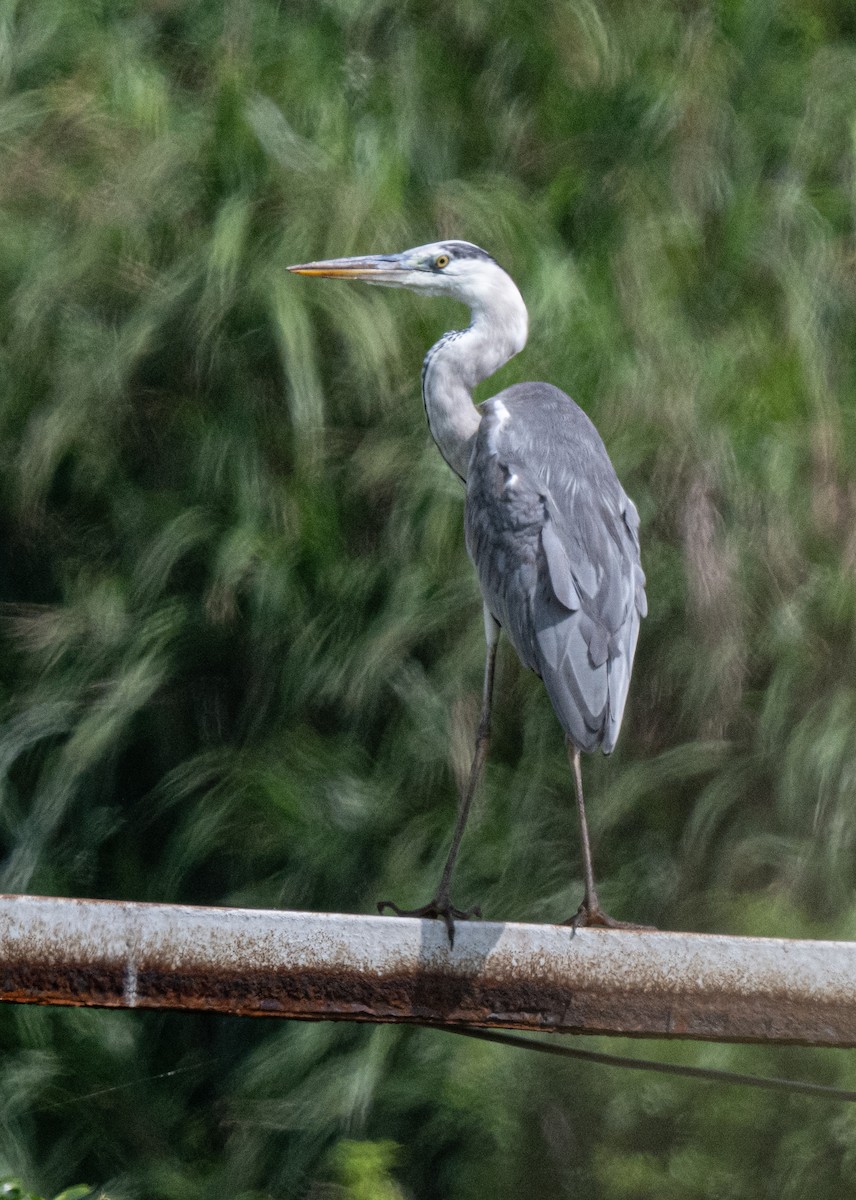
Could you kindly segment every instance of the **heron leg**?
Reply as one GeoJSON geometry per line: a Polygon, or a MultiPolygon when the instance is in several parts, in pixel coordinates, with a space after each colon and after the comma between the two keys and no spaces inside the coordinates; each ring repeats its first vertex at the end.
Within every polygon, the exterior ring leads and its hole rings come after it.
{"type": "Polygon", "coordinates": [[[573,774],[579,823],[584,875],[584,895],[582,903],[574,916],[561,924],[571,925],[575,929],[581,926],[633,930],[645,930],[653,927],[615,920],[600,907],[595,885],[592,858],[583,793],[580,751],[568,737],[566,741],[569,762],[573,774]]]}
{"type": "Polygon", "coordinates": [[[450,944],[454,945],[454,921],[482,915],[480,909],[461,910],[452,906],[449,898],[450,884],[470,810],[481,779],[488,754],[491,726],[492,699],[497,648],[500,634],[500,627],[485,606],[485,629],[487,645],[481,711],[472,763],[467,786],[460,799],[456,824],[447,858],[435,897],[425,905],[413,910],[404,910],[388,900],[378,902],[378,912],[390,909],[397,915],[441,919],[445,922],[450,944]]]}

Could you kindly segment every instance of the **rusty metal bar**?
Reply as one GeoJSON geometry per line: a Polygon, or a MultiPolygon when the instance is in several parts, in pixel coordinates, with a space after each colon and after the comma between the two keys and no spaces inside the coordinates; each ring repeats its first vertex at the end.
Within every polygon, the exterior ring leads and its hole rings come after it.
{"type": "Polygon", "coordinates": [[[0,895],[0,1000],[28,1003],[202,1010],[254,1016],[443,1024],[531,1030],[847,1046],[856,1045],[856,943],[732,937],[674,933],[571,929],[555,926],[471,922],[459,925],[453,950],[440,923],[402,918],[180,906],[0,895]]]}

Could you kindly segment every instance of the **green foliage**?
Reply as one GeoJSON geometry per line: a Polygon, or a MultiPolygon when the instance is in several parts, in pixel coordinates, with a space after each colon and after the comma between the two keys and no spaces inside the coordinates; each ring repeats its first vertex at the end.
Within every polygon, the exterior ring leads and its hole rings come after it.
{"type": "MultiPolygon", "coordinates": [[[[476,720],[482,652],[477,588],[462,545],[460,491],[428,440],[417,388],[423,351],[463,315],[452,305],[287,277],[286,264],[458,235],[485,245],[514,273],[531,307],[531,343],[481,394],[522,378],[547,378],[572,392],[592,415],[641,514],[650,599],[621,744],[613,760],[585,763],[602,898],[613,913],[673,928],[847,938],[856,933],[856,534],[853,239],[856,24],[842,0],[721,0],[706,6],[663,0],[411,0],[213,0],[0,0],[0,645],[0,887],[63,895],[370,912],[378,896],[421,903],[436,883],[476,720]]],[[[0,1014],[0,1167],[48,1195],[77,1178],[96,1180],[112,1200],[517,1196],[781,1198],[849,1194],[854,1116],[810,1102],[551,1063],[425,1031],[265,1024],[194,1016],[11,1009],[0,1014]]],[[[559,920],[577,908],[581,879],[560,733],[544,691],[505,651],[500,662],[495,750],[461,864],[456,897],[498,919],[559,920]]],[[[658,1044],[661,1057],[855,1086],[843,1054],[658,1044]]]]}
{"type": "MultiPolygon", "coordinates": [[[[0,1181],[0,1196],[5,1200],[44,1200],[27,1190],[26,1190],[18,1179],[9,1178],[0,1181]]],[[[78,1185],[65,1189],[55,1196],[53,1200],[94,1200],[95,1192],[85,1185],[78,1185]]]]}
{"type": "Polygon", "coordinates": [[[336,1145],[332,1158],[334,1167],[348,1200],[402,1200],[403,1194],[390,1177],[390,1170],[395,1160],[397,1147],[390,1141],[370,1142],[359,1142],[344,1140],[336,1145]]]}

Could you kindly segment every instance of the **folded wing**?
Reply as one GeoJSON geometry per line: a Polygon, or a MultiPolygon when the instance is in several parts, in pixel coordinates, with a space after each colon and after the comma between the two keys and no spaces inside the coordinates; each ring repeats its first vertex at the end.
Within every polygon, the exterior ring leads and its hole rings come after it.
{"type": "Polygon", "coordinates": [[[586,415],[567,395],[548,384],[521,384],[506,390],[482,406],[482,421],[475,440],[467,480],[466,525],[467,547],[477,570],[486,603],[507,634],[524,664],[540,674],[563,728],[578,748],[589,751],[601,747],[607,754],[614,748],[624,710],[640,622],[647,609],[639,552],[638,514],[619,482],[599,435],[586,415]]]}

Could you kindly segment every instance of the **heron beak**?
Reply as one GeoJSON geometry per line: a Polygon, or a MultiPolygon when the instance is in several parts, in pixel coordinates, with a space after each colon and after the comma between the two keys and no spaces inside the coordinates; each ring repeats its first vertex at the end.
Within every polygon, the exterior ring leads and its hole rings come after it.
{"type": "Polygon", "coordinates": [[[372,283],[396,283],[409,270],[397,255],[372,255],[367,256],[319,261],[287,267],[288,272],[300,275],[330,278],[352,279],[372,283]]]}

